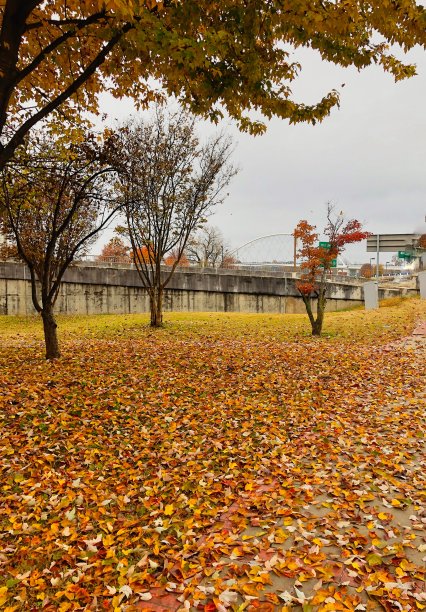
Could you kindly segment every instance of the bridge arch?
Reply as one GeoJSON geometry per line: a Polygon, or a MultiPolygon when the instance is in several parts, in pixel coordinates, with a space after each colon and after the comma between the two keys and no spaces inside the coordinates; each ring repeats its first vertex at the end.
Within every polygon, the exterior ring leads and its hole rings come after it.
{"type": "Polygon", "coordinates": [[[292,265],[294,261],[294,236],[290,233],[277,233],[256,238],[244,244],[232,251],[231,255],[240,263],[248,265],[253,264],[277,264],[292,265]]]}

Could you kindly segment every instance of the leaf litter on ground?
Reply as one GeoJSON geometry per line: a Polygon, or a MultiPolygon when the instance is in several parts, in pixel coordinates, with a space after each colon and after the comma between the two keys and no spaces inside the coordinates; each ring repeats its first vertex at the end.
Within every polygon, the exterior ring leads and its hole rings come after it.
{"type": "Polygon", "coordinates": [[[425,344],[403,342],[418,319],[426,319],[426,306],[418,300],[403,300],[371,313],[358,310],[327,315],[324,339],[310,339],[305,317],[299,315],[173,314],[165,328],[153,333],[143,316],[61,318],[64,359],[51,363],[42,361],[38,321],[0,318],[3,339],[0,357],[1,488],[0,509],[0,609],[10,612],[25,610],[157,610],[162,596],[175,597],[175,609],[269,611],[426,610],[425,578],[426,574],[425,344]]]}

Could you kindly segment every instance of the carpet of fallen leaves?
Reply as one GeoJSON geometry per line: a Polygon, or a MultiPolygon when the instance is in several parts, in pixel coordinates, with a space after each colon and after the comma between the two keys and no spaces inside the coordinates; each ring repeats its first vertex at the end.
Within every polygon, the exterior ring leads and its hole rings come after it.
{"type": "Polygon", "coordinates": [[[0,611],[107,610],[303,611],[426,610],[425,577],[426,573],[425,340],[404,342],[418,320],[426,320],[426,305],[418,300],[396,301],[376,312],[355,311],[328,315],[324,339],[309,338],[306,316],[206,314],[169,315],[165,329],[150,331],[143,316],[78,317],[59,320],[64,358],[53,363],[44,362],[39,321],[0,317],[1,346],[0,351],[0,611]]]}

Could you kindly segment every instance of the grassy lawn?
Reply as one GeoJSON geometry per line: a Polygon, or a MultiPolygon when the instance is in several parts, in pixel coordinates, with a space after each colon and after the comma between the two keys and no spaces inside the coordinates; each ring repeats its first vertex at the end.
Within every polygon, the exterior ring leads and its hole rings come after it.
{"type": "Polygon", "coordinates": [[[307,317],[301,315],[167,314],[165,328],[151,331],[145,315],[119,316],[59,317],[59,333],[64,358],[54,363],[44,362],[41,323],[35,318],[0,317],[0,611],[67,610],[246,610],[251,611],[426,610],[425,578],[426,574],[425,340],[414,346],[400,340],[410,334],[417,320],[426,319],[426,303],[413,298],[386,302],[378,312],[352,311],[327,314],[323,339],[311,339],[307,317]]]}

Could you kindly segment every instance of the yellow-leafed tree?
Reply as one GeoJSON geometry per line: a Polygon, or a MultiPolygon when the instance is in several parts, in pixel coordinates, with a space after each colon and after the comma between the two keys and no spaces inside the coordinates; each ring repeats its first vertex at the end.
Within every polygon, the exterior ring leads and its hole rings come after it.
{"type": "Polygon", "coordinates": [[[175,95],[195,113],[215,119],[220,117],[224,109],[245,129],[256,132],[265,128],[262,124],[248,119],[247,110],[259,110],[265,117],[278,116],[295,122],[320,122],[339,101],[338,91],[331,91],[316,104],[307,105],[292,98],[291,86],[302,67],[291,58],[293,48],[306,47],[318,51],[323,59],[341,65],[362,68],[376,62],[399,79],[415,74],[414,67],[405,65],[393,54],[398,45],[404,50],[426,43],[426,10],[414,0],[370,0],[361,3],[357,0],[218,0],[54,0],[3,0],[0,5],[0,168],[5,164],[32,126],[53,114],[52,120],[62,126],[64,117],[76,116],[84,109],[97,112],[98,94],[108,88],[116,97],[131,96],[139,106],[159,96],[152,84],[160,82],[164,93],[175,95]]]}

